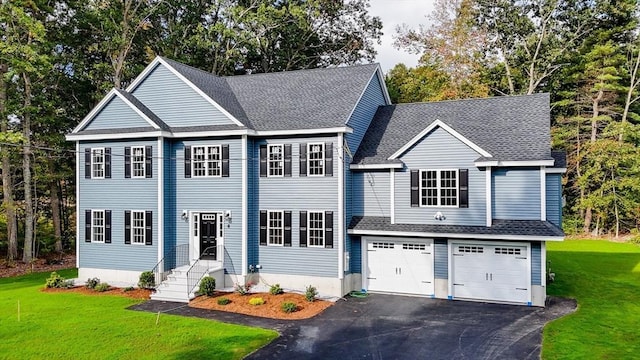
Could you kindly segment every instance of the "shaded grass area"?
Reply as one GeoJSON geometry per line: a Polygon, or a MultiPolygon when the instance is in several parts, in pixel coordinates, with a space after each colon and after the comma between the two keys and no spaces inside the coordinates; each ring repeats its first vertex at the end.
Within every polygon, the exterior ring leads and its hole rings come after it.
{"type": "Polygon", "coordinates": [[[575,313],[552,322],[545,327],[544,332],[542,358],[547,359],[637,359],[640,355],[640,247],[634,244],[616,243],[603,240],[568,240],[561,243],[549,243],[547,248],[551,271],[556,273],[556,280],[548,286],[548,295],[576,298],[578,302],[578,309],[575,313]]]}
{"type": "MultiPolygon", "coordinates": [[[[239,359],[268,343],[279,335],[274,331],[221,323],[208,320],[162,314],[156,326],[156,314],[126,310],[125,308],[141,301],[115,296],[90,296],[74,293],[45,293],[40,291],[50,273],[40,273],[0,280],[0,359],[185,359],[239,359]],[[18,321],[18,301],[20,305],[20,318],[18,321]]],[[[66,278],[77,277],[77,270],[64,270],[59,273],[66,278]]]]}

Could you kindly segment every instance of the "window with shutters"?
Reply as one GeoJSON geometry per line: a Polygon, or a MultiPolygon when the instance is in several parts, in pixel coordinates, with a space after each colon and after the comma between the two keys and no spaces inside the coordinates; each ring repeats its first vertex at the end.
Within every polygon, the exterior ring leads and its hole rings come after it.
{"type": "Polygon", "coordinates": [[[146,177],[145,168],[145,146],[136,146],[131,148],[131,155],[132,177],[135,178],[142,178],[146,177]]]}
{"type": "Polygon", "coordinates": [[[308,239],[308,247],[324,247],[325,244],[324,239],[324,233],[325,229],[324,224],[324,219],[325,213],[316,211],[309,211],[307,219],[308,239]]]}
{"type": "Polygon", "coordinates": [[[309,176],[324,176],[324,143],[308,143],[307,146],[307,164],[308,170],[307,172],[309,176]]]}
{"type": "Polygon", "coordinates": [[[269,144],[268,147],[268,158],[267,162],[268,170],[268,177],[284,177],[284,148],[282,144],[277,144],[273,145],[269,144]]]}
{"type": "Polygon", "coordinates": [[[222,177],[221,145],[214,145],[212,146],[193,146],[192,151],[193,177],[222,177]]]}
{"type": "Polygon", "coordinates": [[[454,169],[446,169],[444,170],[420,170],[419,193],[420,191],[420,206],[425,207],[458,207],[458,170],[454,169]]]}
{"type": "Polygon", "coordinates": [[[268,245],[275,246],[283,246],[284,242],[284,211],[268,211],[267,231],[268,237],[268,245]]]}
{"type": "Polygon", "coordinates": [[[139,244],[144,245],[146,237],[145,230],[145,211],[131,211],[131,239],[133,244],[139,244]]]}
{"type": "Polygon", "coordinates": [[[105,243],[105,210],[91,210],[91,242],[100,243],[105,243]]]}
{"type": "Polygon", "coordinates": [[[91,148],[91,177],[97,179],[105,179],[105,148],[91,148]]]}

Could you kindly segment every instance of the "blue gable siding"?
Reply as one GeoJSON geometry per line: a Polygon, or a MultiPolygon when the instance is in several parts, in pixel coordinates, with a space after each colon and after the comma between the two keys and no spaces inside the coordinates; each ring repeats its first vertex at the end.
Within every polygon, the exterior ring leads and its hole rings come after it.
{"type": "Polygon", "coordinates": [[[370,171],[368,172],[354,172],[352,175],[352,197],[353,215],[360,216],[390,216],[390,184],[389,180],[390,176],[389,171],[370,171]]]}
{"type": "Polygon", "coordinates": [[[540,220],[540,170],[537,168],[499,168],[492,171],[492,199],[493,209],[492,213],[494,219],[533,220],[540,220]]]}
{"type": "Polygon", "coordinates": [[[434,239],[434,277],[438,279],[448,279],[448,243],[447,239],[434,239]]]}
{"type": "MultiPolygon", "coordinates": [[[[250,158],[259,159],[259,145],[267,143],[292,145],[292,177],[264,177],[254,176],[256,186],[253,193],[254,209],[252,214],[253,234],[252,241],[258,242],[259,210],[281,210],[292,211],[292,247],[272,246],[256,246],[258,261],[262,268],[261,272],[297,275],[332,277],[337,277],[338,271],[338,179],[337,175],[340,162],[337,153],[337,137],[323,137],[310,139],[287,138],[281,139],[256,140],[250,158]],[[299,211],[334,211],[334,245],[333,249],[306,247],[299,247],[299,211]],[[333,176],[327,177],[299,176],[299,143],[304,142],[329,142],[333,142],[333,176]]],[[[259,173],[259,161],[252,161],[253,172],[259,173]]]]}
{"type": "Polygon", "coordinates": [[[542,269],[541,264],[541,242],[531,242],[531,281],[532,285],[542,285],[541,278],[542,274],[541,273],[542,269]]]}
{"type": "Polygon", "coordinates": [[[347,125],[353,129],[353,133],[347,133],[345,136],[348,145],[353,155],[357,150],[368,128],[370,123],[374,116],[379,106],[386,104],[383,91],[382,86],[377,75],[374,75],[368,85],[361,97],[360,101],[356,106],[350,118],[347,122],[347,125]]]}
{"type": "Polygon", "coordinates": [[[235,124],[229,118],[175,75],[163,65],[159,64],[155,69],[150,72],[145,80],[134,89],[133,94],[168,125],[172,127],[209,125],[216,125],[235,124]]]}
{"type": "Polygon", "coordinates": [[[158,217],[157,200],[158,168],[157,140],[133,140],[124,142],[80,143],[81,162],[81,173],[79,186],[80,196],[79,201],[80,221],[79,225],[83,230],[85,225],[84,214],[86,209],[103,210],[112,210],[112,244],[89,243],[84,241],[84,234],[82,230],[79,244],[80,258],[80,267],[88,268],[111,269],[137,271],[151,270],[158,261],[158,235],[157,231],[158,217]],[[124,210],[134,210],[153,211],[153,245],[142,245],[124,244],[124,210]],[[153,146],[153,178],[124,178],[124,146],[153,146]],[[112,179],[85,179],[83,170],[84,164],[84,149],[92,147],[110,147],[112,154],[111,168],[112,174],[112,179]]]}
{"type": "Polygon", "coordinates": [[[482,226],[486,224],[485,172],[475,167],[474,162],[480,155],[475,151],[441,128],[436,128],[406,152],[401,158],[405,165],[405,169],[395,172],[395,223],[420,224],[459,225],[473,225],[482,226]],[[427,169],[461,169],[464,168],[469,170],[469,208],[423,207],[411,207],[410,192],[410,170],[427,169]],[[447,217],[444,221],[435,220],[434,215],[438,210],[447,217]]]}
{"type": "Polygon", "coordinates": [[[561,174],[546,174],[546,213],[548,221],[562,228],[562,183],[561,174]]]}
{"type": "Polygon", "coordinates": [[[95,130],[128,128],[145,127],[151,127],[152,125],[144,119],[122,100],[118,96],[114,95],[113,97],[89,123],[81,130],[95,130]]]}

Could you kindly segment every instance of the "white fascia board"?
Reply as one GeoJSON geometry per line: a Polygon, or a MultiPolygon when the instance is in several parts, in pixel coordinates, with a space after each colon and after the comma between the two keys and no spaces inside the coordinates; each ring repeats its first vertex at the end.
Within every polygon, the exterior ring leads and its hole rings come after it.
{"type": "Polygon", "coordinates": [[[388,105],[391,104],[391,100],[385,85],[384,78],[382,75],[382,71],[379,63],[377,67],[372,75],[358,98],[358,99],[346,120],[345,119],[345,124],[347,124],[353,115],[357,107],[360,103],[370,84],[374,77],[378,76],[379,83],[385,99],[385,103],[388,105]]]}
{"type": "Polygon", "coordinates": [[[86,141],[107,140],[130,139],[136,138],[159,137],[171,137],[169,133],[162,131],[153,131],[149,132],[120,133],[100,134],[66,134],[66,141],[86,141]]]}
{"type": "Polygon", "coordinates": [[[252,133],[252,131],[245,128],[245,129],[234,130],[212,131],[183,132],[174,132],[168,137],[177,138],[183,138],[204,137],[209,137],[230,136],[234,136],[247,135],[252,133]]]}
{"type": "Polygon", "coordinates": [[[487,166],[498,167],[529,167],[550,166],[554,165],[555,160],[537,160],[515,161],[499,161],[492,160],[488,161],[477,161],[473,164],[477,167],[483,167],[487,166]]]}
{"type": "Polygon", "coordinates": [[[343,127],[328,128],[310,129],[286,130],[254,131],[253,135],[258,136],[277,136],[281,135],[285,136],[294,135],[305,135],[337,133],[352,133],[353,129],[350,127],[347,126],[343,127]]]}
{"type": "Polygon", "coordinates": [[[157,55],[152,62],[140,73],[126,89],[126,91],[130,93],[134,91],[142,82],[148,75],[152,70],[154,70],[159,63],[161,58],[157,55]]]}
{"type": "Polygon", "coordinates": [[[434,121],[426,128],[413,138],[407,143],[388,158],[388,160],[392,160],[397,158],[437,127],[441,128],[468,146],[481,155],[485,157],[492,157],[492,155],[465,137],[443,122],[438,119],[434,121]]]}
{"type": "Polygon", "coordinates": [[[391,105],[392,104],[384,78],[384,74],[383,73],[380,64],[378,64],[377,70],[376,72],[379,78],[379,79],[387,105],[391,105]]]}
{"type": "Polygon", "coordinates": [[[420,232],[393,231],[379,230],[361,230],[349,229],[347,233],[354,235],[390,236],[403,237],[417,237],[432,238],[436,237],[443,238],[473,239],[486,240],[503,240],[526,241],[563,241],[565,237],[535,236],[520,235],[484,234],[454,233],[442,233],[420,232]]]}
{"type": "Polygon", "coordinates": [[[568,168],[545,168],[545,173],[550,174],[556,173],[563,174],[561,173],[566,173],[567,169],[568,168]]]}
{"type": "Polygon", "coordinates": [[[109,91],[97,105],[92,109],[88,115],[84,117],[82,121],[72,130],[72,133],[75,133],[83,129],[102,109],[116,94],[116,89],[114,88],[109,91]]]}
{"type": "Polygon", "coordinates": [[[133,104],[125,97],[118,91],[116,91],[116,95],[123,101],[133,110],[146,121],[153,127],[156,129],[160,129],[160,127],[146,115],[137,107],[133,104]]]}
{"type": "Polygon", "coordinates": [[[390,169],[401,169],[403,168],[403,164],[399,163],[393,163],[389,164],[351,164],[350,167],[351,170],[374,170],[379,169],[383,170],[390,169]]]}

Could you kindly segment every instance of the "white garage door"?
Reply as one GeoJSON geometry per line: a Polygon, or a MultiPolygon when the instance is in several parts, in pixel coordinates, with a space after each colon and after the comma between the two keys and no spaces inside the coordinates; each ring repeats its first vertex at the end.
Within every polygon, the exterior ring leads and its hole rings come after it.
{"type": "Polygon", "coordinates": [[[429,239],[404,239],[400,241],[385,239],[367,241],[367,274],[368,290],[373,291],[428,295],[434,295],[433,241],[429,239]]]}
{"type": "Polygon", "coordinates": [[[463,298],[487,300],[510,302],[526,303],[530,301],[529,289],[530,285],[528,265],[529,261],[528,246],[516,243],[492,244],[476,243],[452,243],[452,260],[453,264],[452,289],[454,298],[463,298]]]}

